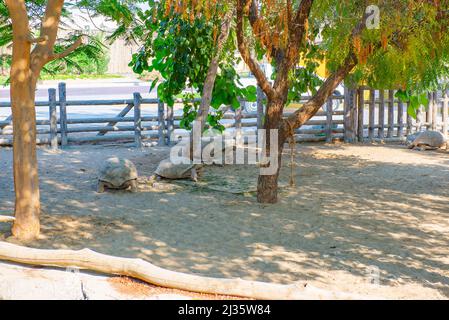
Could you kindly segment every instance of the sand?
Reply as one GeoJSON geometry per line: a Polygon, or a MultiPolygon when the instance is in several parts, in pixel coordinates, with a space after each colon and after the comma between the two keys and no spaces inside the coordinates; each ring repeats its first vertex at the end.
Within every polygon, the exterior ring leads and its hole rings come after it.
{"type": "MultiPolygon", "coordinates": [[[[156,147],[140,150],[125,146],[71,146],[63,151],[53,152],[44,148],[38,150],[42,207],[42,238],[27,246],[42,248],[61,248],[80,249],[86,247],[111,255],[142,258],[164,268],[208,276],[229,277],[284,283],[303,281],[324,289],[345,291],[397,299],[449,299],[449,159],[447,151],[413,151],[399,145],[298,144],[296,174],[297,188],[281,188],[280,201],[277,205],[260,205],[256,201],[253,191],[259,170],[253,166],[214,166],[205,168],[201,184],[162,181],[154,190],[141,181],[139,193],[119,192],[96,193],[97,166],[108,156],[124,156],[134,161],[142,177],[151,175],[160,160],[168,155],[169,149],[156,147]],[[226,192],[221,189],[243,193],[226,192]]],[[[3,147],[0,151],[0,212],[13,211],[12,150],[3,147]]],[[[281,179],[282,185],[288,182],[288,157],[286,153],[281,179]]],[[[10,228],[9,224],[0,224],[0,239],[7,239],[10,228]]]]}

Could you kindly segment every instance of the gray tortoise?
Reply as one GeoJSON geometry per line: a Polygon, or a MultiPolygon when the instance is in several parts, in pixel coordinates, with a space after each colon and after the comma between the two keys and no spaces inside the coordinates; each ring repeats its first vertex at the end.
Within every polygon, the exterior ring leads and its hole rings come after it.
{"type": "Polygon", "coordinates": [[[198,174],[204,165],[200,164],[174,164],[169,158],[161,161],[158,166],[154,173],[155,174],[151,177],[151,181],[163,179],[161,178],[174,180],[179,179],[190,179],[196,182],[198,179],[198,174]]]}
{"type": "Polygon", "coordinates": [[[428,130],[430,131],[425,131],[420,133],[415,136],[410,136],[412,137],[407,138],[408,147],[409,149],[418,148],[421,150],[433,150],[438,149],[446,145],[446,139],[442,133],[437,131],[432,131],[428,130]]]}
{"type": "Polygon", "coordinates": [[[97,190],[99,194],[105,192],[105,188],[112,189],[120,189],[122,190],[130,188],[131,192],[136,192],[138,188],[137,185],[138,172],[134,164],[130,160],[121,158],[114,157],[106,160],[100,169],[99,174],[98,182],[98,186],[97,190]]]}

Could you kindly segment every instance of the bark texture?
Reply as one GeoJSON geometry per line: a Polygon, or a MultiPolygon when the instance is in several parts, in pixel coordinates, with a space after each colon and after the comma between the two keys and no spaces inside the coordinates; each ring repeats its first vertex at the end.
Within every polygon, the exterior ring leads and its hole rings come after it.
{"type": "Polygon", "coordinates": [[[35,96],[36,84],[43,66],[51,60],[68,55],[81,45],[81,40],[79,40],[59,55],[53,52],[56,39],[64,0],[49,0],[46,9],[42,22],[39,39],[33,39],[30,34],[28,15],[25,0],[5,0],[11,18],[13,31],[13,48],[10,79],[11,101],[14,133],[13,142],[15,202],[15,221],[12,228],[12,234],[16,237],[23,240],[29,240],[38,236],[40,229],[40,203],[38,169],[36,150],[36,127],[35,96]],[[35,45],[32,51],[32,43],[35,45]]]}
{"type": "MultiPolygon", "coordinates": [[[[287,139],[293,135],[295,131],[316,114],[321,107],[328,99],[336,88],[353,69],[358,63],[352,47],[341,67],[329,77],[310,100],[286,119],[282,118],[284,107],[287,100],[289,85],[288,77],[290,70],[296,66],[299,61],[299,52],[306,42],[308,20],[315,0],[302,0],[295,12],[291,1],[287,1],[287,15],[288,25],[287,36],[288,40],[285,46],[274,46],[267,23],[259,12],[260,7],[257,0],[237,0],[237,32],[238,48],[243,59],[257,79],[258,84],[267,97],[267,105],[264,128],[268,131],[273,128],[279,130],[278,137],[278,146],[276,151],[270,144],[267,144],[267,153],[278,152],[279,160],[278,164],[281,168],[281,155],[287,139]],[[275,60],[277,68],[276,77],[273,86],[268,80],[258,64],[256,59],[251,55],[245,35],[244,18],[247,17],[253,29],[256,38],[269,49],[270,56],[275,60]]],[[[277,203],[277,195],[279,171],[275,175],[267,176],[259,176],[257,200],[262,203],[277,203]]],[[[365,16],[360,23],[356,26],[350,36],[354,37],[360,34],[365,25],[365,16]]]]}

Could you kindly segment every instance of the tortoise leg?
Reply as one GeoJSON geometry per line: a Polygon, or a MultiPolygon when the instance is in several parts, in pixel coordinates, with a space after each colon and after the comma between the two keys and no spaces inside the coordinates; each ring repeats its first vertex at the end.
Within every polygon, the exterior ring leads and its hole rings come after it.
{"type": "Polygon", "coordinates": [[[104,193],[105,189],[105,183],[101,181],[98,181],[97,188],[97,193],[104,193]]]}
{"type": "Polygon", "coordinates": [[[196,169],[194,168],[192,169],[191,170],[191,177],[192,181],[197,182],[198,182],[198,174],[196,169]]]}
{"type": "Polygon", "coordinates": [[[153,175],[149,177],[148,182],[148,184],[152,187],[154,187],[155,182],[160,180],[160,176],[159,176],[155,174],[153,174],[153,175]]]}
{"type": "Polygon", "coordinates": [[[131,192],[133,192],[134,193],[138,191],[138,186],[137,179],[130,181],[130,185],[131,189],[130,187],[131,192]]]}
{"type": "Polygon", "coordinates": [[[418,145],[418,150],[420,151],[424,151],[428,150],[428,147],[425,145],[418,145]]]}

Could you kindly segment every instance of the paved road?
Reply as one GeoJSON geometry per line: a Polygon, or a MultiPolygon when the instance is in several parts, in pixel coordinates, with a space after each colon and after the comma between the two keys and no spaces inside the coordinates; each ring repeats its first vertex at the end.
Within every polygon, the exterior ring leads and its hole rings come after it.
{"type": "MultiPolygon", "coordinates": [[[[123,99],[133,99],[133,92],[138,92],[145,98],[153,98],[157,97],[155,89],[151,94],[149,93],[150,85],[139,81],[124,81],[122,82],[106,80],[105,82],[98,81],[90,82],[67,82],[67,100],[100,100],[123,99]]],[[[95,108],[83,106],[79,107],[74,106],[68,108],[69,117],[80,118],[88,116],[100,117],[103,116],[113,116],[119,113],[125,106],[107,106],[95,108]]],[[[46,83],[38,87],[36,94],[36,101],[46,101],[48,98],[48,88],[57,88],[57,82],[52,83],[46,83]]],[[[0,90],[0,102],[10,102],[9,88],[2,87],[0,90]]],[[[37,119],[44,119],[48,118],[48,107],[37,107],[37,119]]],[[[0,121],[12,114],[10,108],[0,108],[0,121]]],[[[155,110],[145,110],[144,114],[148,113],[152,114],[157,112],[156,107],[155,110]]]]}
{"type": "MultiPolygon", "coordinates": [[[[67,98],[71,100],[90,100],[113,99],[121,99],[132,98],[134,92],[139,92],[144,97],[155,97],[156,95],[155,91],[149,94],[150,85],[146,85],[106,86],[87,85],[84,87],[72,87],[67,84],[67,98]]],[[[36,100],[44,100],[48,99],[48,87],[40,88],[36,91],[36,100]]],[[[0,88],[0,101],[9,101],[10,97],[9,88],[0,88]]]]}

